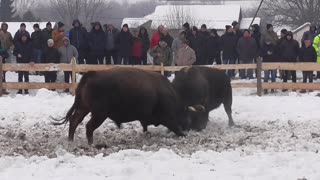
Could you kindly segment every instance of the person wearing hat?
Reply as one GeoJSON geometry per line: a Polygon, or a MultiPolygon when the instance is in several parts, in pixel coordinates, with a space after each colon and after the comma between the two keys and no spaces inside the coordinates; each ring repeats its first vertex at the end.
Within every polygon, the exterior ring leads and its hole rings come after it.
{"type": "Polygon", "coordinates": [[[243,35],[240,29],[240,25],[237,21],[233,21],[232,24],[232,25],[234,32],[238,38],[238,39],[242,38],[243,35]]]}
{"type": "MultiPolygon", "coordinates": [[[[47,44],[47,46],[43,51],[41,58],[41,63],[52,63],[56,64],[60,63],[60,55],[59,51],[55,48],[52,46],[54,46],[54,42],[53,39],[48,39],[47,44]]],[[[57,78],[57,72],[55,71],[44,72],[45,82],[48,83],[55,83],[57,78]]]]}
{"type": "Polygon", "coordinates": [[[178,50],[176,58],[175,63],[177,66],[189,66],[193,65],[196,61],[196,57],[195,52],[192,48],[189,47],[189,43],[188,40],[184,39],[183,41],[182,39],[182,47],[178,50]]]}
{"type": "Polygon", "coordinates": [[[48,48],[47,47],[47,41],[50,39],[52,39],[52,34],[53,30],[51,22],[47,22],[46,25],[46,26],[41,32],[41,43],[42,49],[48,48]]]}
{"type": "Polygon", "coordinates": [[[207,42],[210,36],[209,32],[208,32],[206,24],[202,24],[200,30],[198,34],[198,41],[199,45],[197,55],[197,59],[196,64],[201,65],[207,65],[208,63],[208,59],[209,59],[208,55],[208,51],[207,42]]]}
{"type": "Polygon", "coordinates": [[[73,26],[73,27],[70,31],[70,32],[69,36],[71,45],[75,46],[77,49],[79,53],[78,64],[84,64],[84,60],[87,58],[88,40],[88,33],[86,29],[87,28],[84,28],[78,19],[75,19],[72,24],[73,26]]]}
{"type": "MultiPolygon", "coordinates": [[[[235,64],[238,55],[237,54],[237,49],[236,51],[237,45],[238,37],[235,35],[234,30],[230,25],[226,25],[226,31],[221,37],[221,46],[222,54],[223,64],[235,64]]],[[[230,78],[235,77],[235,70],[227,70],[226,73],[230,78]]]]}
{"type": "Polygon", "coordinates": [[[34,24],[33,29],[34,27],[34,33],[33,31],[31,35],[31,39],[33,50],[33,55],[35,62],[36,63],[40,63],[41,59],[42,48],[41,31],[40,26],[39,28],[39,24],[34,24]]]}
{"type": "MultiPolygon", "coordinates": [[[[253,64],[254,62],[254,60],[257,56],[258,51],[258,47],[257,43],[255,39],[251,37],[250,32],[249,30],[244,30],[243,37],[238,40],[237,46],[237,50],[239,57],[239,63],[242,64],[253,64]]],[[[248,79],[253,79],[253,70],[251,69],[241,69],[240,72],[240,78],[243,79],[250,78],[248,79]]]]}
{"type": "Polygon", "coordinates": [[[187,39],[190,43],[190,41],[192,37],[192,32],[190,26],[191,25],[187,22],[185,23],[184,23],[182,27],[183,29],[186,33],[186,41],[187,39]]]}
{"type": "Polygon", "coordinates": [[[118,36],[116,41],[116,45],[118,52],[118,57],[117,64],[121,64],[128,65],[129,63],[129,59],[131,55],[133,44],[133,39],[132,35],[129,30],[129,28],[127,24],[124,24],[118,36]]]}
{"type": "Polygon", "coordinates": [[[57,29],[53,30],[52,34],[52,38],[54,41],[54,47],[58,49],[63,46],[63,40],[65,36],[66,38],[66,33],[64,29],[64,25],[65,27],[64,23],[60,22],[58,22],[58,26],[57,29]]]}
{"type": "Polygon", "coordinates": [[[21,23],[20,25],[20,29],[15,33],[14,37],[13,42],[15,46],[19,43],[17,42],[21,42],[21,38],[23,34],[24,35],[26,36],[28,41],[30,40],[30,34],[26,29],[26,25],[25,23],[21,23]]]}
{"type": "MultiPolygon", "coordinates": [[[[167,43],[164,38],[160,38],[158,45],[154,47],[154,48],[150,50],[150,55],[154,58],[153,63],[154,61],[154,65],[161,65],[162,62],[164,66],[171,66],[173,61],[173,55],[172,51],[170,47],[168,47],[167,43]]],[[[165,72],[165,76],[167,77],[171,75],[170,74],[169,72],[165,72]]]]}
{"type": "Polygon", "coordinates": [[[147,61],[147,56],[148,58],[147,54],[150,47],[150,42],[149,35],[147,29],[143,26],[141,26],[139,30],[139,35],[138,35],[141,39],[143,43],[143,50],[142,61],[143,65],[147,65],[148,64],[147,61]]]}
{"type": "Polygon", "coordinates": [[[210,35],[207,42],[208,52],[208,64],[211,65],[215,62],[217,63],[215,64],[221,64],[221,45],[220,41],[221,39],[219,35],[218,34],[216,29],[212,29],[210,32],[210,35]]]}
{"type": "MultiPolygon", "coordinates": [[[[288,62],[293,63],[297,62],[297,60],[299,53],[299,42],[294,39],[293,38],[293,33],[290,31],[288,31],[286,36],[286,40],[280,45],[281,58],[282,62],[288,62]]],[[[292,82],[296,83],[296,71],[289,71],[285,70],[284,73],[283,82],[287,82],[287,81],[289,77],[289,73],[291,74],[292,78],[292,82]]],[[[282,90],[285,91],[287,90],[282,90]]]]}
{"type": "MultiPolygon", "coordinates": [[[[105,48],[106,50],[105,54],[106,64],[111,64],[111,57],[113,61],[113,64],[116,64],[117,62],[117,50],[115,46],[115,42],[120,31],[111,24],[107,24],[105,27],[105,33],[106,41],[105,48]]],[[[149,45],[148,43],[148,47],[149,49],[149,45]]],[[[149,42],[149,37],[148,40],[149,42]]]]}
{"type": "Polygon", "coordinates": [[[92,29],[89,34],[88,40],[89,50],[89,57],[87,61],[87,64],[104,64],[104,60],[105,50],[106,39],[105,34],[100,23],[101,22],[95,22],[92,29]]]}
{"type": "MultiPolygon", "coordinates": [[[[5,63],[9,56],[9,51],[10,49],[13,45],[13,38],[10,32],[8,32],[8,24],[4,22],[1,24],[0,33],[0,40],[1,48],[3,52],[2,53],[2,59],[3,63],[5,63]],[[6,54],[5,56],[3,55],[6,54]]],[[[6,80],[5,76],[6,72],[3,72],[3,77],[2,81],[5,82],[6,80]]],[[[3,94],[7,94],[9,93],[5,90],[3,90],[3,94]]]]}
{"type": "MultiPolygon", "coordinates": [[[[25,63],[23,64],[30,63],[32,66],[34,62],[32,55],[32,43],[28,41],[28,35],[26,34],[22,34],[21,36],[21,40],[16,43],[13,53],[16,57],[17,61],[17,63],[25,63]]],[[[25,82],[29,82],[29,72],[27,71],[18,71],[18,82],[25,82]],[[24,77],[24,81],[23,80],[24,77]]],[[[25,88],[24,93],[27,94],[29,93],[27,89],[26,90],[25,88]]],[[[22,90],[20,89],[18,92],[18,94],[22,94],[22,90]]]]}
{"type": "Polygon", "coordinates": [[[266,39],[271,40],[272,44],[277,45],[278,43],[279,38],[278,37],[276,33],[274,32],[273,25],[271,24],[267,24],[266,28],[267,26],[267,28],[266,32],[263,34],[260,42],[260,46],[262,46],[264,43],[265,45],[266,39]]]}
{"type": "MultiPolygon", "coordinates": [[[[60,54],[60,63],[70,64],[73,58],[78,59],[78,52],[76,48],[72,45],[71,46],[70,41],[68,37],[64,37],[62,43],[63,41],[63,45],[58,50],[60,54]]],[[[72,78],[72,72],[70,71],[64,71],[64,75],[65,83],[69,83],[70,82],[70,78],[72,78]]],[[[64,92],[68,93],[69,91],[69,89],[66,89],[64,92]]]]}

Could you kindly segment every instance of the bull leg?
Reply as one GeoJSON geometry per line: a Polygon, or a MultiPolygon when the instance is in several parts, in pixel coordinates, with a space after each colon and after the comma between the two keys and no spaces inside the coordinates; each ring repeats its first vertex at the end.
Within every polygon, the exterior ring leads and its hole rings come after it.
{"type": "Polygon", "coordinates": [[[107,115],[96,114],[92,114],[92,117],[86,125],[86,134],[88,142],[89,145],[93,144],[93,132],[104,122],[107,117],[107,115]]]}
{"type": "Polygon", "coordinates": [[[85,111],[77,110],[75,114],[71,119],[69,125],[69,133],[68,140],[73,142],[74,138],[75,131],[78,125],[82,122],[85,117],[89,112],[90,111],[85,111]]]}
{"type": "Polygon", "coordinates": [[[224,108],[228,116],[229,122],[228,120],[228,125],[231,127],[235,125],[235,124],[232,117],[232,109],[230,104],[226,103],[224,103],[224,108]]]}
{"type": "Polygon", "coordinates": [[[143,132],[147,132],[148,131],[148,127],[147,123],[140,122],[143,128],[143,132]]]}

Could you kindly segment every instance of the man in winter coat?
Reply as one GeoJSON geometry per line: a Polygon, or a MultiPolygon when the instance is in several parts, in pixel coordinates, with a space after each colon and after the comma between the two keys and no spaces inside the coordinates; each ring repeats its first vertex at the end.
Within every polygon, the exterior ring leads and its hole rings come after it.
{"type": "Polygon", "coordinates": [[[158,28],[156,34],[155,32],[151,39],[150,48],[151,49],[158,45],[159,42],[161,37],[162,37],[163,33],[164,26],[162,25],[161,24],[158,28]]]}
{"type": "Polygon", "coordinates": [[[147,56],[148,58],[147,54],[150,47],[150,41],[148,33],[145,27],[141,26],[140,28],[138,37],[142,40],[143,44],[143,48],[142,61],[143,65],[147,65],[147,56]]]}
{"type": "Polygon", "coordinates": [[[111,24],[107,24],[105,28],[106,44],[106,51],[105,56],[106,60],[106,64],[111,64],[111,56],[113,60],[113,64],[117,64],[117,56],[116,41],[117,37],[119,33],[119,31],[111,24]]]}
{"type": "Polygon", "coordinates": [[[260,43],[261,47],[264,43],[265,45],[266,39],[271,40],[272,44],[277,45],[278,41],[279,40],[277,35],[274,31],[273,29],[273,25],[271,24],[267,24],[267,32],[266,30],[265,34],[262,35],[260,43]]]}
{"type": "MultiPolygon", "coordinates": [[[[63,39],[63,46],[58,49],[60,54],[60,63],[63,63],[70,64],[72,59],[74,58],[77,59],[78,57],[78,52],[76,48],[72,45],[71,46],[69,38],[65,37],[63,39]]],[[[64,73],[65,83],[69,83],[70,81],[70,77],[72,78],[71,74],[72,75],[71,71],[65,71],[64,73]]],[[[69,89],[66,89],[65,92],[69,92],[69,89]]]]}
{"type": "MultiPolygon", "coordinates": [[[[277,57],[278,57],[276,53],[276,46],[272,44],[271,40],[266,40],[266,42],[260,49],[260,51],[259,56],[263,58],[263,62],[266,63],[277,62],[277,57]]],[[[265,70],[264,73],[264,82],[268,82],[270,78],[270,74],[271,76],[271,82],[276,82],[276,76],[277,70],[265,70]]],[[[267,94],[268,92],[268,90],[266,88],[264,91],[264,94],[267,94]]],[[[271,93],[273,93],[275,92],[274,89],[271,89],[271,93]]]]}
{"type": "Polygon", "coordinates": [[[142,60],[141,60],[143,52],[143,43],[141,38],[137,36],[139,35],[139,34],[138,30],[134,29],[133,32],[133,46],[131,55],[130,60],[130,64],[133,65],[141,65],[142,60]]]}
{"type": "Polygon", "coordinates": [[[46,28],[44,28],[41,32],[41,39],[42,49],[48,48],[47,47],[47,41],[50,39],[52,39],[52,33],[53,31],[51,22],[47,22],[49,23],[46,23],[46,28]]]}
{"type": "Polygon", "coordinates": [[[129,28],[127,24],[124,24],[120,33],[117,38],[116,42],[116,46],[118,50],[118,60],[117,64],[122,64],[122,59],[124,65],[128,65],[129,64],[129,60],[132,50],[133,43],[133,39],[132,35],[129,30],[129,28]]]}
{"type": "MultiPolygon", "coordinates": [[[[47,43],[47,48],[44,49],[41,58],[41,62],[44,63],[53,63],[57,64],[60,63],[60,55],[59,51],[55,48],[53,47],[54,45],[54,41],[51,39],[49,39],[47,43]]],[[[57,78],[57,72],[55,71],[44,72],[45,82],[48,83],[55,83],[57,78]]]]}
{"type": "Polygon", "coordinates": [[[207,49],[208,55],[208,64],[211,65],[215,62],[217,63],[215,64],[221,64],[221,48],[220,37],[217,33],[217,31],[216,29],[212,29],[210,32],[210,36],[207,41],[207,45],[208,51],[207,49]]]}
{"type": "Polygon", "coordinates": [[[261,38],[260,26],[257,24],[253,24],[252,26],[252,30],[251,37],[255,39],[258,46],[258,49],[260,49],[260,44],[261,46],[260,42],[261,38]]]}
{"type": "MultiPolygon", "coordinates": [[[[4,23],[1,24],[0,33],[0,41],[2,52],[1,51],[2,56],[2,60],[4,64],[6,61],[9,57],[9,50],[13,45],[13,38],[10,32],[8,32],[8,24],[4,22],[4,23]]],[[[3,82],[7,81],[6,80],[5,76],[5,72],[3,72],[3,82]]],[[[9,94],[4,90],[3,90],[3,94],[9,94]]]]}
{"type": "Polygon", "coordinates": [[[33,55],[35,62],[36,63],[40,63],[41,59],[42,47],[41,40],[42,42],[41,37],[41,30],[39,26],[39,24],[34,24],[33,29],[34,27],[34,33],[33,31],[31,35],[31,39],[33,50],[33,55]]]}
{"type": "Polygon", "coordinates": [[[174,56],[174,62],[176,62],[178,54],[179,49],[183,47],[183,41],[186,40],[186,32],[184,31],[180,31],[179,36],[174,39],[172,44],[172,48],[171,48],[173,52],[174,56]]]}
{"type": "Polygon", "coordinates": [[[233,21],[232,24],[231,24],[235,34],[237,36],[238,40],[243,37],[243,35],[240,29],[240,25],[237,21],[233,21]]]}
{"type": "MultiPolygon", "coordinates": [[[[240,63],[241,64],[252,64],[254,63],[254,59],[257,55],[257,51],[258,47],[255,39],[252,38],[249,30],[245,30],[242,38],[240,38],[237,44],[237,51],[239,55],[240,63]]],[[[253,79],[253,70],[251,69],[246,69],[248,70],[242,69],[240,71],[240,78],[243,79],[250,78],[248,79],[253,79]],[[246,72],[247,70],[247,74],[246,72]]]]}
{"type": "Polygon", "coordinates": [[[193,65],[196,61],[196,57],[195,52],[192,48],[189,47],[189,42],[187,40],[183,40],[182,43],[182,47],[178,50],[177,54],[177,58],[175,64],[178,66],[189,66],[193,65]]]}
{"type": "Polygon", "coordinates": [[[169,47],[168,46],[166,42],[163,38],[161,38],[158,45],[151,49],[150,54],[154,59],[154,65],[161,65],[162,62],[164,66],[171,66],[173,61],[173,56],[171,48],[169,47]]]}
{"type": "MultiPolygon", "coordinates": [[[[285,41],[281,44],[280,49],[282,55],[280,56],[282,57],[284,62],[289,62],[293,63],[298,61],[297,60],[299,53],[299,45],[298,41],[294,40],[293,37],[293,33],[289,31],[286,36],[286,41],[285,41]]],[[[287,82],[289,74],[291,72],[292,80],[295,84],[296,80],[296,71],[287,71],[287,69],[284,73],[283,82],[287,82]]],[[[285,91],[287,90],[282,90],[285,91]]]]}
{"type": "Polygon", "coordinates": [[[19,43],[17,42],[21,42],[21,38],[24,34],[27,38],[27,41],[31,40],[30,39],[30,33],[26,30],[26,26],[25,23],[21,23],[20,25],[20,29],[15,33],[14,37],[13,42],[15,46],[19,43]]]}
{"type": "MultiPolygon", "coordinates": [[[[223,53],[222,57],[223,59],[223,64],[235,64],[237,57],[237,37],[234,33],[234,30],[230,27],[232,26],[227,25],[226,28],[226,33],[221,36],[221,49],[223,53]]],[[[227,75],[230,77],[234,77],[235,75],[235,70],[227,70],[227,75]]]]}
{"type": "Polygon", "coordinates": [[[305,32],[304,33],[302,38],[301,41],[302,46],[304,46],[305,39],[306,40],[310,40],[312,43],[314,39],[317,35],[317,29],[315,25],[311,25],[310,30],[305,32]]]}
{"type": "Polygon", "coordinates": [[[105,47],[106,41],[105,39],[106,37],[101,25],[100,22],[95,22],[91,31],[88,38],[89,50],[90,57],[88,59],[87,64],[105,64],[103,63],[105,52],[105,47]]]}
{"type": "MultiPolygon", "coordinates": [[[[34,62],[34,61],[32,57],[32,45],[29,39],[27,34],[23,34],[20,41],[17,41],[17,43],[15,46],[13,53],[16,57],[17,59],[17,63],[31,63],[32,66],[34,62]]],[[[23,82],[23,78],[24,78],[24,82],[29,82],[29,72],[27,71],[18,71],[18,82],[23,82]]],[[[26,90],[25,88],[24,93],[27,94],[29,93],[27,89],[26,90]]],[[[18,94],[22,94],[22,90],[20,90],[19,89],[18,94]]]]}
{"type": "Polygon", "coordinates": [[[64,29],[64,25],[65,26],[62,22],[58,22],[58,28],[54,30],[53,30],[52,34],[52,38],[54,41],[54,47],[58,49],[63,46],[63,40],[65,36],[66,38],[66,33],[64,29]]]}
{"type": "Polygon", "coordinates": [[[201,28],[198,35],[199,43],[199,50],[197,54],[197,59],[196,64],[201,65],[207,65],[208,63],[208,51],[207,42],[209,38],[209,33],[205,24],[204,23],[201,27],[201,28]]]}
{"type": "Polygon", "coordinates": [[[70,41],[70,44],[74,46],[77,50],[79,54],[78,61],[79,64],[84,64],[85,59],[87,59],[88,49],[88,33],[86,29],[86,27],[85,29],[77,18],[76,20],[74,20],[72,24],[73,28],[70,31],[69,37],[70,41]]]}
{"type": "Polygon", "coordinates": [[[187,22],[183,24],[183,31],[187,32],[186,33],[186,38],[185,36],[186,40],[188,40],[189,44],[191,41],[192,35],[192,31],[190,27],[190,24],[187,22]]]}
{"type": "MultiPolygon", "coordinates": [[[[317,60],[317,54],[313,46],[312,45],[312,41],[307,39],[304,42],[304,46],[300,48],[299,57],[300,62],[316,62],[317,60]]],[[[306,83],[309,78],[309,83],[312,83],[313,81],[313,71],[303,71],[303,82],[306,83]]],[[[307,91],[305,90],[301,90],[302,93],[304,93],[307,91]]]]}

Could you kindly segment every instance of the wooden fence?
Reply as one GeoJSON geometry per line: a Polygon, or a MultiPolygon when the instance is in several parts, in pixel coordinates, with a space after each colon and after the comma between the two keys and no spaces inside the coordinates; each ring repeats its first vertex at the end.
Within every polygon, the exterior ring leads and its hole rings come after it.
{"type": "MultiPolygon", "coordinates": [[[[82,65],[76,64],[76,60],[74,58],[71,64],[36,64],[32,65],[28,64],[3,64],[0,56],[0,97],[2,94],[2,89],[39,89],[43,88],[50,89],[71,89],[73,95],[77,86],[76,77],[76,73],[91,71],[95,71],[108,70],[117,67],[130,67],[137,68],[149,71],[156,71],[160,72],[164,75],[164,71],[178,71],[184,66],[169,66],[139,65],[82,65]],[[64,83],[35,83],[31,82],[27,83],[9,82],[2,82],[3,71],[68,71],[72,72],[72,81],[70,84],[64,83]]],[[[208,67],[226,70],[229,69],[234,69],[238,70],[243,69],[257,69],[257,81],[254,83],[236,83],[232,82],[232,88],[257,88],[257,95],[261,97],[263,89],[281,89],[298,90],[302,89],[309,90],[320,90],[320,83],[306,84],[308,83],[263,83],[262,81],[261,72],[265,70],[275,69],[282,70],[314,71],[320,71],[320,64],[316,63],[262,63],[260,58],[256,64],[247,64],[225,65],[216,65],[206,66],[208,67]]]]}

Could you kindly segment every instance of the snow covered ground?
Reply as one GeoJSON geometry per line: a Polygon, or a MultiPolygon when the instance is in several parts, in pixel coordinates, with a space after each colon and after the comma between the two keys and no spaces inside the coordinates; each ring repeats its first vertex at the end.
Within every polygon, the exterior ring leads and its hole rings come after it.
{"type": "MultiPolygon", "coordinates": [[[[74,143],[67,142],[67,135],[68,127],[51,125],[51,117],[63,117],[73,102],[72,96],[42,89],[38,91],[31,91],[31,95],[26,96],[11,94],[0,99],[0,180],[35,180],[60,180],[64,179],[73,180],[91,179],[95,180],[106,179],[110,180],[139,179],[158,180],[162,179],[177,180],[219,179],[228,180],[295,180],[302,179],[315,180],[320,179],[320,124],[319,97],[315,97],[317,92],[302,94],[293,92],[285,93],[278,93],[262,97],[253,96],[255,89],[234,90],[233,117],[239,127],[230,129],[227,125],[227,116],[222,108],[212,111],[207,129],[201,132],[189,132],[186,137],[180,138],[171,133],[168,133],[166,127],[150,127],[150,134],[144,134],[139,123],[134,122],[125,124],[122,129],[118,129],[109,119],[94,133],[95,146],[88,146],[85,136],[85,122],[78,127],[74,143]]],[[[8,81],[16,80],[16,73],[8,73],[8,81]]],[[[42,81],[43,77],[32,76],[32,81],[42,81]]]]}

